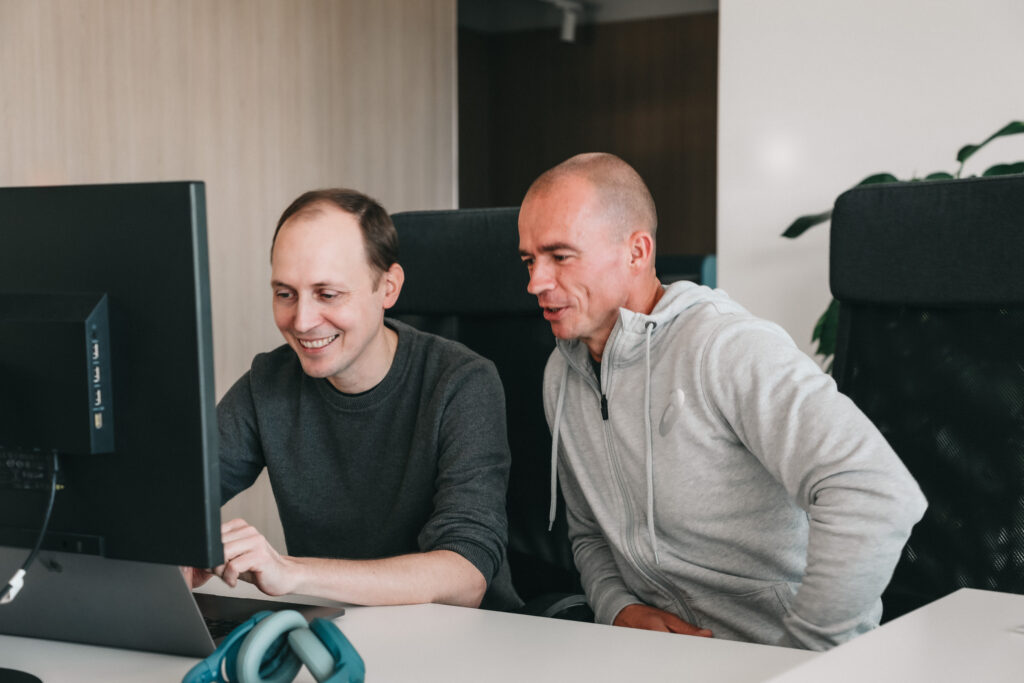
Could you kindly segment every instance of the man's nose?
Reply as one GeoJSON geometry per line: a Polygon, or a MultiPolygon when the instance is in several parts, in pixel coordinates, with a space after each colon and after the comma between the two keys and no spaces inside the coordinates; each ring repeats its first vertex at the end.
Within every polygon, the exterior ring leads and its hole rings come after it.
{"type": "Polygon", "coordinates": [[[532,268],[527,289],[528,293],[538,296],[544,292],[553,288],[553,281],[549,269],[544,266],[537,264],[532,268]]]}
{"type": "Polygon", "coordinates": [[[296,304],[295,312],[294,327],[297,332],[306,332],[315,328],[320,324],[322,317],[319,312],[319,308],[315,302],[300,296],[296,304]]]}

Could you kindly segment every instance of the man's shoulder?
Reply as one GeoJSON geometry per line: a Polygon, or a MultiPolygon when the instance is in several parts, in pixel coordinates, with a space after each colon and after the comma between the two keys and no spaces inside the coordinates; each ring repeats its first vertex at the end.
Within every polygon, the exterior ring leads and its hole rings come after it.
{"type": "Polygon", "coordinates": [[[415,360],[429,367],[449,369],[468,368],[493,368],[492,362],[460,342],[435,334],[420,330],[399,320],[388,319],[388,323],[399,335],[400,340],[404,336],[406,341],[415,360]]]}
{"type": "Polygon", "coordinates": [[[389,320],[388,324],[399,333],[399,345],[406,344],[408,348],[397,378],[406,393],[413,392],[420,396],[421,404],[431,410],[430,406],[445,406],[455,399],[483,406],[499,405],[504,399],[503,386],[495,363],[459,342],[416,329],[399,321],[389,320]]]}
{"type": "Polygon", "coordinates": [[[789,338],[779,325],[752,313],[733,299],[723,290],[715,289],[693,304],[675,311],[664,326],[663,334],[672,341],[668,346],[677,351],[684,348],[702,347],[708,344],[714,345],[724,339],[737,336],[742,338],[752,333],[756,335],[767,334],[789,338]]]}
{"type": "Polygon", "coordinates": [[[286,343],[270,351],[257,354],[253,359],[249,372],[250,382],[254,391],[258,392],[269,390],[276,392],[282,391],[292,384],[296,384],[301,381],[303,374],[302,368],[294,351],[286,343]]]}
{"type": "Polygon", "coordinates": [[[240,377],[218,403],[218,415],[222,419],[231,414],[252,412],[262,406],[272,405],[278,401],[284,401],[293,395],[293,386],[297,386],[301,379],[302,372],[294,353],[286,344],[274,350],[257,354],[253,359],[249,370],[240,377]]]}

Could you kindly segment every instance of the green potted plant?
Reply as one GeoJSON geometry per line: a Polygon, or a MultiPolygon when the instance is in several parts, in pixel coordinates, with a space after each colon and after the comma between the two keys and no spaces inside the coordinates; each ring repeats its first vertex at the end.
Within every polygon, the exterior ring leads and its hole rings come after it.
{"type": "MultiPolygon", "coordinates": [[[[871,175],[859,182],[854,186],[891,182],[911,182],[960,178],[967,160],[979,150],[995,139],[1024,132],[1024,121],[1013,121],[997,131],[980,143],[964,145],[958,152],[956,158],[959,165],[955,174],[943,171],[933,172],[921,178],[912,178],[906,181],[902,181],[890,173],[879,173],[871,175]]],[[[838,303],[833,299],[825,311],[819,318],[812,333],[812,341],[817,343],[816,354],[822,356],[826,371],[831,371],[838,328],[838,303]]],[[[811,228],[831,219],[832,209],[823,212],[801,216],[794,220],[782,234],[783,237],[796,238],[811,228]]],[[[984,171],[981,176],[992,176],[1024,173],[1024,160],[1014,163],[994,165],[984,171]]]]}

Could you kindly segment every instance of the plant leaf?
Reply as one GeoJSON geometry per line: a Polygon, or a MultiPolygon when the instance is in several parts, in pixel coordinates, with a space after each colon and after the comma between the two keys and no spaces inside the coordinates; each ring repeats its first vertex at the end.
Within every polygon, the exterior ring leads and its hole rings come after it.
{"type": "MultiPolygon", "coordinates": [[[[788,238],[795,238],[801,235],[810,228],[827,221],[831,218],[832,210],[830,209],[824,212],[816,214],[811,214],[798,217],[781,235],[788,238]]],[[[889,173],[878,173],[867,177],[855,185],[855,187],[872,184],[888,182],[898,182],[898,179],[893,175],[889,173]]]]}
{"type": "Polygon", "coordinates": [[[991,167],[984,172],[981,176],[992,176],[1024,173],[1024,161],[1008,164],[998,164],[991,167]]]}
{"type": "Polygon", "coordinates": [[[793,238],[797,237],[813,226],[826,222],[831,218],[832,210],[830,209],[826,211],[818,214],[799,216],[782,234],[783,237],[793,238]]]}
{"type": "Polygon", "coordinates": [[[954,179],[953,175],[947,172],[940,171],[938,172],[934,172],[925,176],[924,180],[954,179]]]}
{"type": "MultiPolygon", "coordinates": [[[[826,310],[819,318],[812,333],[812,342],[818,341],[818,345],[815,353],[822,356],[827,360],[834,356],[838,332],[838,325],[839,303],[833,298],[826,310]]],[[[831,367],[831,360],[828,365],[831,367]]]]}
{"type": "Polygon", "coordinates": [[[1000,137],[1015,134],[1024,133],[1024,121],[1013,121],[991,135],[982,142],[978,144],[970,144],[963,147],[959,150],[956,158],[961,165],[961,170],[963,165],[973,154],[993,140],[1000,137]]]}
{"type": "Polygon", "coordinates": [[[889,173],[879,173],[869,176],[858,183],[855,187],[873,184],[891,182],[899,182],[898,178],[889,173]]]}

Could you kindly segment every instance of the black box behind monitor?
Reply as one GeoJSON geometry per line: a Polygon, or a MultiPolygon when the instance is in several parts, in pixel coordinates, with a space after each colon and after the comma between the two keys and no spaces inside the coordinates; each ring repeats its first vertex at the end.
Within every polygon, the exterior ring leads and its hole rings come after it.
{"type": "Polygon", "coordinates": [[[70,454],[110,453],[114,447],[112,374],[109,359],[108,303],[105,295],[41,293],[7,294],[0,292],[0,376],[4,380],[0,392],[0,447],[70,454]]]}

